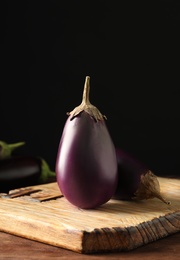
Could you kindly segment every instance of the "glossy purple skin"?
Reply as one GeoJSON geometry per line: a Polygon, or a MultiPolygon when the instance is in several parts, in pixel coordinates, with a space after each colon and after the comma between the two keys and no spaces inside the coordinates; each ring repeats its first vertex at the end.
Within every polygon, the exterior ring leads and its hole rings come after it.
{"type": "Polygon", "coordinates": [[[69,116],[66,122],[62,135],[59,146],[56,163],[56,168],[57,182],[62,193],[70,203],[80,208],[91,209],[99,206],[107,202],[112,196],[116,190],[118,178],[117,171],[117,162],[115,148],[108,131],[104,120],[96,122],[90,116],[90,115],[83,111],[71,121],[69,116]]]}
{"type": "Polygon", "coordinates": [[[114,195],[113,194],[113,198],[125,200],[128,200],[132,198],[137,190],[139,186],[141,178],[141,175],[146,173],[147,171],[148,173],[148,167],[136,158],[128,153],[119,148],[116,147],[116,152],[118,164],[118,184],[117,189],[114,195]]]}

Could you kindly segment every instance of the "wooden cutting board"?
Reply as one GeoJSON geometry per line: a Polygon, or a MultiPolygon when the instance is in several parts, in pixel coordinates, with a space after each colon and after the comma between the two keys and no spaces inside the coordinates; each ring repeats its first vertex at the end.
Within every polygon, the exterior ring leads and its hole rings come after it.
{"type": "Polygon", "coordinates": [[[88,210],[83,210],[76,207],[71,204],[64,198],[60,192],[56,182],[43,185],[28,187],[12,191],[8,194],[0,194],[0,230],[9,233],[33,240],[64,248],[84,254],[121,251],[129,251],[180,231],[180,180],[175,179],[158,177],[160,184],[162,194],[167,200],[171,201],[171,205],[166,204],[156,198],[144,201],[121,201],[112,199],[105,204],[96,209],[88,210]]]}

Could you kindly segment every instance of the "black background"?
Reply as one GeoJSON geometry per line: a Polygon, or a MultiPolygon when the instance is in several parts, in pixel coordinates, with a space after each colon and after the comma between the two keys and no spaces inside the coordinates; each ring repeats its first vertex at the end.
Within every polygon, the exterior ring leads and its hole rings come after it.
{"type": "Polygon", "coordinates": [[[0,108],[1,114],[0,129],[0,139],[10,143],[21,141],[25,141],[26,145],[18,149],[15,153],[42,156],[54,171],[57,150],[61,134],[67,117],[66,112],[80,104],[81,100],[85,77],[90,76],[91,88],[90,97],[91,103],[97,106],[101,112],[107,116],[107,125],[115,145],[131,153],[144,162],[158,175],[180,175],[179,153],[180,147],[179,132],[179,78],[180,72],[179,68],[180,5],[180,1],[108,1],[104,0],[90,1],[34,1],[2,1],[0,5],[1,19],[1,47],[0,108]]]}

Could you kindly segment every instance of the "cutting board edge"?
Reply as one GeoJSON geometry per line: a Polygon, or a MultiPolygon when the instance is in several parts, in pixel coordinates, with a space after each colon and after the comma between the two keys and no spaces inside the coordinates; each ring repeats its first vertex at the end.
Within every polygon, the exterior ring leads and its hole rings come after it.
{"type": "Polygon", "coordinates": [[[161,217],[153,219],[147,222],[142,222],[136,226],[132,226],[124,228],[120,227],[105,228],[95,229],[91,232],[84,231],[82,243],[82,251],[81,253],[85,254],[102,253],[115,252],[126,251],[130,251],[147,244],[158,240],[174,234],[180,231],[180,211],[178,210],[173,213],[169,213],[161,217]],[[154,233],[155,229],[159,229],[159,233],[154,233]]]}

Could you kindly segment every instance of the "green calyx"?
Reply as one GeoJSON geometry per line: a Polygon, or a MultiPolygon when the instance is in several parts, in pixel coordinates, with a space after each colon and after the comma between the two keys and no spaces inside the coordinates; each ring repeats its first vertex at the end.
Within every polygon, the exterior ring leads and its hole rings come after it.
{"type": "Polygon", "coordinates": [[[42,183],[46,183],[50,177],[56,177],[56,173],[52,171],[51,170],[49,166],[45,160],[41,158],[40,157],[41,163],[41,174],[39,178],[39,182],[42,183]]]}
{"type": "Polygon", "coordinates": [[[26,142],[21,142],[9,144],[3,141],[0,141],[0,160],[5,159],[10,157],[13,151],[19,147],[23,146],[25,143],[26,142]]]}

